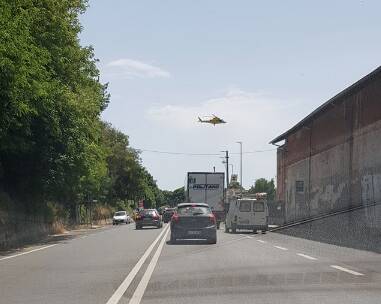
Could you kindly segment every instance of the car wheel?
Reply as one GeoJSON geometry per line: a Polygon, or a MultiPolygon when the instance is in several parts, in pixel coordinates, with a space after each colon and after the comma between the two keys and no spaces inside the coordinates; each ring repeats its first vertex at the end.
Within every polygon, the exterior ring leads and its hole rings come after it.
{"type": "Polygon", "coordinates": [[[232,233],[234,233],[235,235],[237,228],[236,230],[236,226],[237,225],[233,224],[231,230],[232,228],[232,233]]]}
{"type": "Polygon", "coordinates": [[[215,228],[220,229],[220,222],[217,222],[217,227],[215,228]]]}
{"type": "Polygon", "coordinates": [[[217,237],[214,237],[208,240],[209,245],[210,244],[216,244],[217,242],[217,237]]]}
{"type": "Polygon", "coordinates": [[[253,234],[257,234],[257,230],[255,228],[253,231],[253,234]]]}
{"type": "Polygon", "coordinates": [[[170,242],[171,244],[175,244],[176,243],[176,239],[174,235],[171,233],[170,238],[170,242]]]}
{"type": "Polygon", "coordinates": [[[136,230],[142,229],[141,228],[141,227],[137,225],[136,226],[136,230]]]}

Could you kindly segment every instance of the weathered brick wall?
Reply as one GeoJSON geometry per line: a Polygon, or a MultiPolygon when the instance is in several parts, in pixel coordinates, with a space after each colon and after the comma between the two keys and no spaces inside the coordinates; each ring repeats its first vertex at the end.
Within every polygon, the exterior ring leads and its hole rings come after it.
{"type": "MultiPolygon", "coordinates": [[[[278,199],[286,202],[286,220],[289,222],[364,204],[381,201],[381,76],[351,95],[336,101],[334,105],[330,105],[315,118],[303,127],[288,136],[284,145],[278,153],[278,185],[281,185],[281,190],[278,194],[278,199]],[[298,192],[296,185],[297,181],[300,182],[298,192]]],[[[370,225],[378,225],[379,215],[371,215],[375,220],[371,221],[370,225]]]]}

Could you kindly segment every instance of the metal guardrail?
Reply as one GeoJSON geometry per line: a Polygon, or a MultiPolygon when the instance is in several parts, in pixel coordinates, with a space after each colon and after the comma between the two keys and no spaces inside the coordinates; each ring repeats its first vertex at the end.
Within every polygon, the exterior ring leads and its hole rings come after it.
{"type": "Polygon", "coordinates": [[[381,202],[373,202],[375,203],[366,204],[360,205],[362,206],[357,206],[345,209],[327,213],[314,217],[312,217],[298,221],[296,221],[282,225],[280,225],[277,227],[271,229],[268,231],[275,231],[292,227],[311,222],[330,217],[334,216],[351,212],[357,210],[363,209],[374,206],[381,205],[381,202]]]}

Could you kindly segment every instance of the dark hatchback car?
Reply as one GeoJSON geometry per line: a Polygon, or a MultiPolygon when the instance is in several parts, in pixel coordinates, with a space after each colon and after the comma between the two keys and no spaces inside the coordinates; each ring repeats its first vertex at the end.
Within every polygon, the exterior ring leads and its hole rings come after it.
{"type": "Polygon", "coordinates": [[[171,218],[173,215],[175,211],[175,209],[173,208],[168,208],[164,211],[163,216],[163,221],[164,223],[168,223],[171,219],[171,218]]]}
{"type": "Polygon", "coordinates": [[[162,220],[160,215],[156,209],[145,209],[140,211],[138,215],[136,216],[135,223],[136,229],[140,229],[144,227],[145,226],[153,226],[159,228],[161,228],[163,224],[162,220]]]}
{"type": "Polygon", "coordinates": [[[170,239],[171,243],[175,243],[179,239],[205,239],[211,244],[216,244],[217,240],[216,219],[210,208],[207,204],[198,204],[184,203],[178,205],[176,210],[171,219],[171,234],[170,239]]]}

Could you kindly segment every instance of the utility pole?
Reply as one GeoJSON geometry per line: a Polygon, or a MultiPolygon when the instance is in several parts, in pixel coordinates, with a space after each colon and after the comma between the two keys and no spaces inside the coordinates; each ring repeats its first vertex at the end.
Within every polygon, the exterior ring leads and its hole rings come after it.
{"type": "Polygon", "coordinates": [[[242,172],[242,141],[237,141],[238,144],[240,144],[240,181],[241,189],[243,189],[243,185],[242,172]]]}
{"type": "Polygon", "coordinates": [[[226,149],[226,151],[222,151],[220,152],[225,152],[225,160],[226,161],[222,162],[226,164],[226,183],[227,181],[226,188],[230,187],[229,186],[229,153],[226,149]]]}

